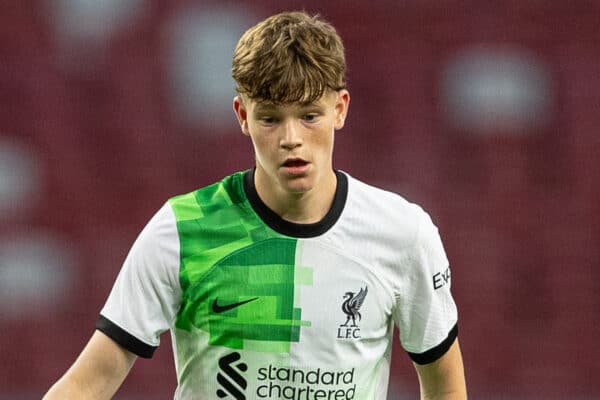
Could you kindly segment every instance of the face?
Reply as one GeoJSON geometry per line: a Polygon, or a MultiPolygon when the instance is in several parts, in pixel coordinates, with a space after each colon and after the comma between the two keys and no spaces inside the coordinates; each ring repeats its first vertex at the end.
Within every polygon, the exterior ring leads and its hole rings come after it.
{"type": "Polygon", "coordinates": [[[347,90],[326,92],[320,99],[310,104],[295,104],[277,105],[254,101],[246,97],[238,96],[234,99],[233,106],[243,133],[251,138],[254,147],[256,160],[256,186],[259,193],[276,196],[290,194],[301,194],[335,185],[335,175],[333,171],[332,159],[334,140],[334,131],[343,127],[349,104],[349,94],[347,90]]]}

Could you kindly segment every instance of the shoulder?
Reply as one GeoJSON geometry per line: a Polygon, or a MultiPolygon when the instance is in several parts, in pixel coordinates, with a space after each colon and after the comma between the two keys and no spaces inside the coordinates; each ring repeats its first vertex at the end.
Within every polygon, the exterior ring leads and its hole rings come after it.
{"type": "Polygon", "coordinates": [[[344,173],[348,180],[349,195],[356,199],[363,201],[366,200],[373,203],[373,206],[384,207],[386,208],[392,206],[397,208],[396,211],[404,212],[409,214],[423,212],[421,207],[411,202],[400,194],[372,185],[353,177],[344,171],[344,173]]]}
{"type": "Polygon", "coordinates": [[[171,247],[175,248],[177,246],[171,246],[172,241],[176,239],[176,231],[175,216],[172,208],[169,202],[165,202],[162,206],[152,217],[140,233],[134,244],[134,249],[154,252],[165,247],[171,247]]]}
{"type": "Polygon", "coordinates": [[[429,215],[421,206],[408,200],[399,194],[365,183],[345,173],[348,178],[348,184],[347,217],[351,219],[355,226],[371,227],[379,235],[393,237],[396,245],[403,244],[399,247],[414,245],[424,227],[433,224],[429,215]]]}
{"type": "Polygon", "coordinates": [[[229,208],[233,205],[237,205],[246,201],[246,199],[243,187],[243,182],[245,171],[241,171],[228,176],[218,181],[190,192],[171,197],[168,201],[178,222],[201,218],[216,211],[229,208]]]}

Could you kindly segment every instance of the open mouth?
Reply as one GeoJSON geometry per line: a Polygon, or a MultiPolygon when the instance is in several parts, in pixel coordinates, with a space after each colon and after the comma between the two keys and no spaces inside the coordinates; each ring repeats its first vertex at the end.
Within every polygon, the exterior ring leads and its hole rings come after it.
{"type": "Polygon", "coordinates": [[[309,163],[301,159],[288,159],[290,160],[286,160],[283,165],[285,167],[300,167],[304,166],[308,164],[309,163]]]}

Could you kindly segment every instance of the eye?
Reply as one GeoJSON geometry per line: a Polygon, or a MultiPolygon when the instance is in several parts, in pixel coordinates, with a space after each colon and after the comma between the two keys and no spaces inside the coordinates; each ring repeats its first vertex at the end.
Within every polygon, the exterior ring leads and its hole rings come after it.
{"type": "Polygon", "coordinates": [[[276,123],[276,118],[275,118],[271,116],[263,116],[259,118],[259,121],[264,124],[268,124],[267,125],[276,123]]]}
{"type": "Polygon", "coordinates": [[[310,113],[312,114],[306,114],[302,117],[304,121],[309,122],[315,122],[317,119],[318,115],[314,113],[310,113]]]}

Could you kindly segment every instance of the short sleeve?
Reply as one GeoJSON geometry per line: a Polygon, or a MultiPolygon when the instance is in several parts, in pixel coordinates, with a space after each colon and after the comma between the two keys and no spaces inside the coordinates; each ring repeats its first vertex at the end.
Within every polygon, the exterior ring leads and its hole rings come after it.
{"type": "Polygon", "coordinates": [[[181,290],[179,282],[179,242],[174,214],[168,202],[152,217],[132,246],[99,317],[96,328],[130,351],[142,357],[150,358],[160,343],[160,335],[171,327],[178,311],[181,299],[181,290]]]}
{"type": "Polygon", "coordinates": [[[394,318],[399,329],[402,346],[406,350],[413,361],[419,364],[429,364],[444,355],[457,337],[457,309],[450,290],[451,278],[449,263],[437,228],[426,213],[419,208],[419,227],[415,243],[404,253],[403,262],[406,266],[402,269],[406,275],[398,288],[394,318]]]}

